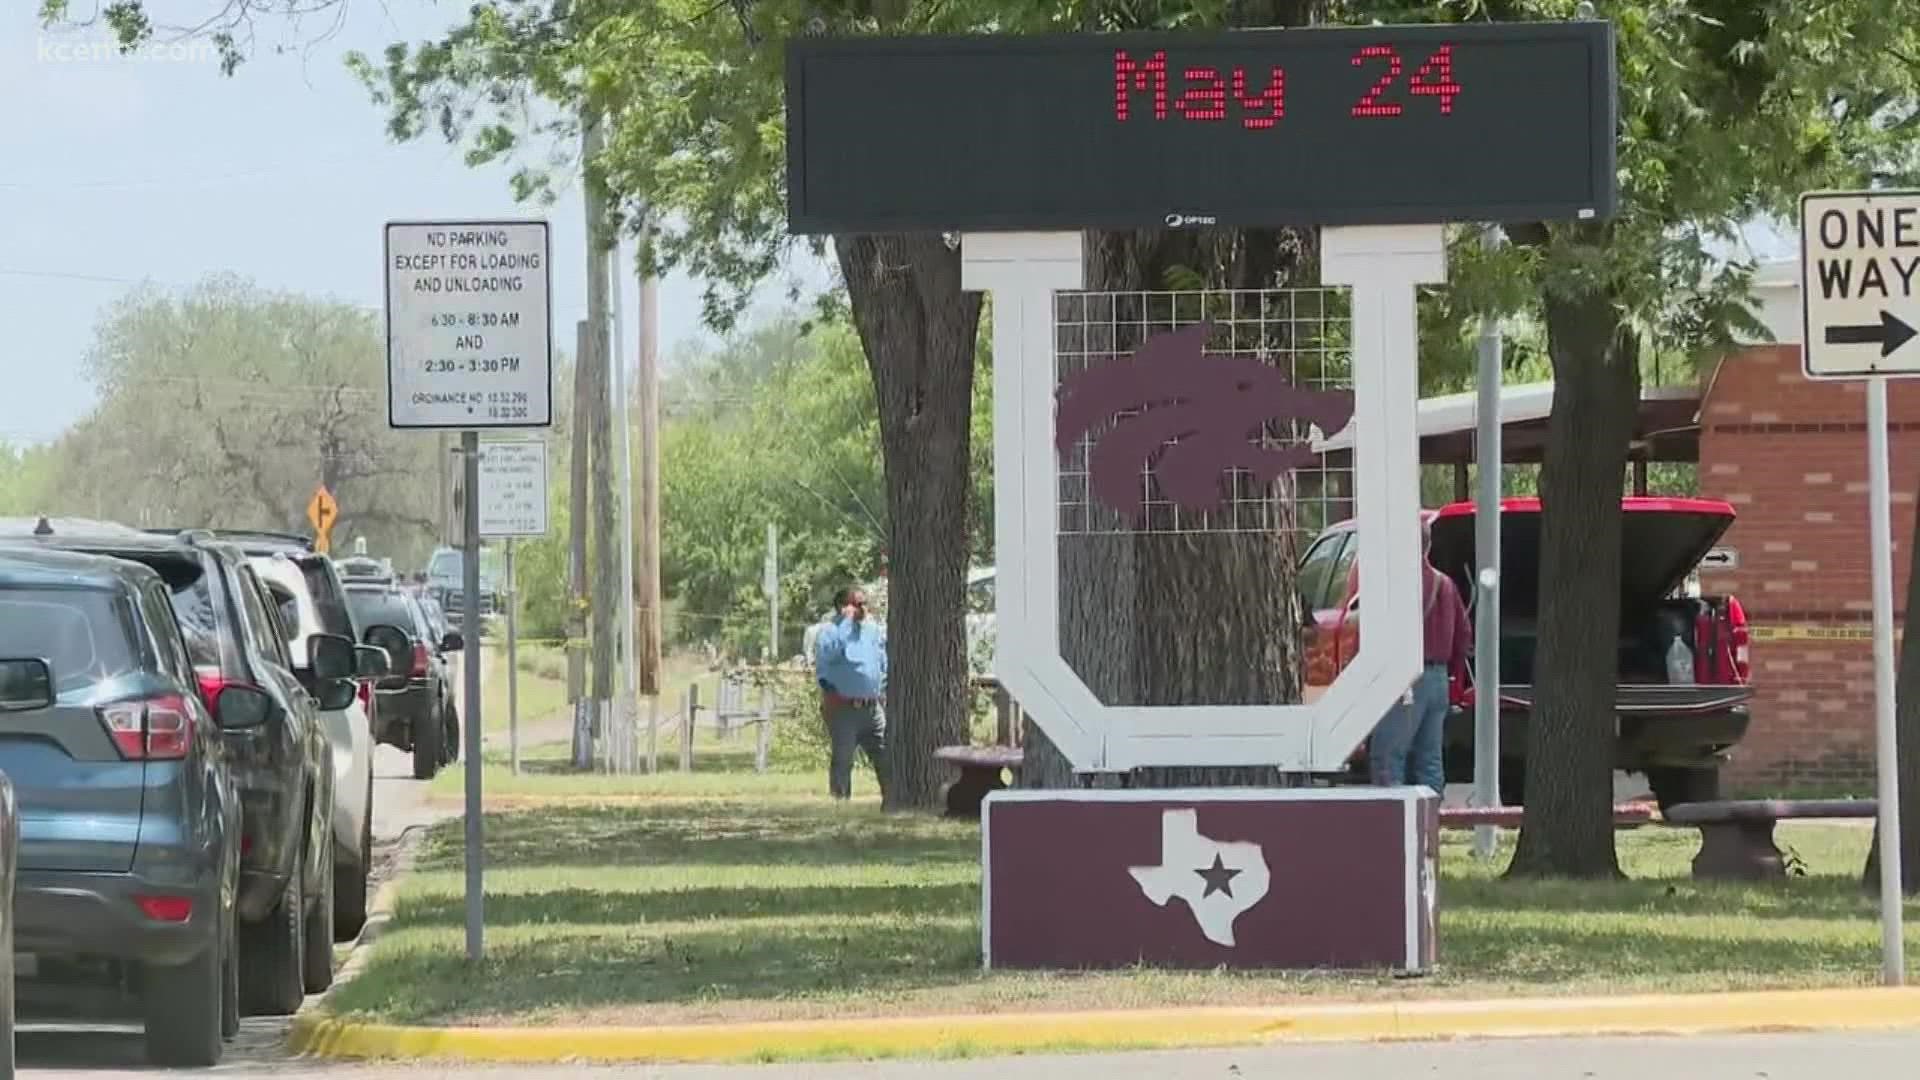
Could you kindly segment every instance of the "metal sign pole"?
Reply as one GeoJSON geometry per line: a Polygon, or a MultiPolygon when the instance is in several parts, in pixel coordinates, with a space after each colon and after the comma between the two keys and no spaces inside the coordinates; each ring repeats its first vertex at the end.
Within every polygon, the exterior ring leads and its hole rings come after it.
{"type": "Polygon", "coordinates": [[[1873,655],[1874,663],[1882,940],[1883,946],[1883,981],[1890,986],[1905,982],[1902,913],[1902,872],[1897,755],[1888,432],[1886,376],[1872,376],[1867,379],[1869,455],[1870,550],[1873,597],[1873,655]]]}
{"type": "Polygon", "coordinates": [[[507,661],[510,767],[512,773],[518,776],[521,770],[518,725],[517,664],[517,587],[513,538],[505,541],[507,661]]]}
{"type": "Polygon", "coordinates": [[[479,450],[478,431],[468,430],[461,435],[465,485],[463,543],[462,619],[465,630],[463,651],[465,748],[465,886],[466,948],[468,960],[476,963],[483,957],[483,867],[484,861],[481,798],[481,734],[482,730],[480,625],[479,450]]]}

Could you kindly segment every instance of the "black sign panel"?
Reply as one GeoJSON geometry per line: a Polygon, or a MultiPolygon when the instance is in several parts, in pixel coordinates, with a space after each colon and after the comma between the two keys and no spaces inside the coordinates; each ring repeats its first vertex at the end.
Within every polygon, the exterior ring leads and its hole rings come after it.
{"type": "Polygon", "coordinates": [[[1605,218],[1615,210],[1615,69],[1611,23],[1574,22],[1173,33],[794,39],[787,55],[789,219],[794,232],[1059,229],[1183,225],[1376,224],[1605,218]]]}

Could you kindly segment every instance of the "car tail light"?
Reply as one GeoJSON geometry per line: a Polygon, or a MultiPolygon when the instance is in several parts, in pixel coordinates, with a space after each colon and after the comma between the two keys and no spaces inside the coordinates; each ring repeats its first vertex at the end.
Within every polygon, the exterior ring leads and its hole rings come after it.
{"type": "Polygon", "coordinates": [[[1750,627],[1742,606],[1736,598],[1728,597],[1727,602],[1728,620],[1732,639],[1734,666],[1737,681],[1741,684],[1750,683],[1752,674],[1750,648],[1751,640],[1750,627]]]}
{"type": "Polygon", "coordinates": [[[170,896],[137,895],[133,898],[136,905],[146,917],[154,921],[170,923],[186,923],[192,918],[194,903],[192,897],[170,896]]]}
{"type": "Polygon", "coordinates": [[[117,750],[125,760],[177,760],[185,758],[192,741],[192,714],[185,698],[176,694],[165,694],[147,698],[116,702],[101,706],[97,711],[117,750]]]}
{"type": "Polygon", "coordinates": [[[362,707],[370,712],[373,706],[373,691],[371,681],[363,680],[358,683],[357,698],[362,707]]]}
{"type": "Polygon", "coordinates": [[[412,676],[417,677],[425,677],[428,672],[429,656],[427,647],[425,643],[416,641],[413,646],[412,676]]]}

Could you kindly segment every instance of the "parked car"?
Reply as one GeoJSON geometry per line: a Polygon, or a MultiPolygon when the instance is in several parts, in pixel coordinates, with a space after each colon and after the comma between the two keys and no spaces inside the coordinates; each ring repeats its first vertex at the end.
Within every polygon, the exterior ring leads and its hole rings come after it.
{"type": "Polygon", "coordinates": [[[308,639],[307,666],[296,668],[267,592],[240,548],[195,531],[166,537],[109,523],[40,520],[26,536],[0,522],[0,540],[146,562],[166,575],[182,564],[195,569],[191,580],[171,579],[172,601],[205,704],[218,711],[229,696],[265,712],[259,723],[222,728],[222,737],[243,805],[239,907],[242,1008],[256,1014],[291,1015],[307,995],[332,984],[334,770],[320,709],[341,709],[356,694],[353,641],[323,634],[308,639]]]}
{"type": "MultiPolygon", "coordinates": [[[[1749,628],[1743,608],[1734,596],[1686,596],[1681,586],[1734,520],[1734,507],[1722,501],[1629,496],[1621,502],[1624,515],[1615,736],[1612,769],[1644,774],[1660,806],[1717,798],[1720,766],[1748,731],[1750,688],[1749,628]]],[[[1540,504],[1537,498],[1510,498],[1503,502],[1501,526],[1501,787],[1505,804],[1522,804],[1539,604],[1540,504]]],[[[1308,549],[1297,581],[1313,624],[1308,637],[1306,680],[1311,694],[1324,689],[1355,654],[1359,641],[1359,614],[1351,578],[1358,542],[1352,522],[1330,528],[1308,549]]],[[[1432,563],[1450,576],[1470,601],[1475,595],[1474,505],[1467,501],[1432,511],[1432,563]]],[[[1474,687],[1456,683],[1445,735],[1444,764],[1449,783],[1472,779],[1474,687]]]]}
{"type": "Polygon", "coordinates": [[[390,677],[378,683],[375,740],[412,753],[415,779],[431,779],[442,766],[456,759],[459,745],[459,725],[448,653],[464,648],[463,635],[450,630],[437,635],[416,598],[401,588],[349,586],[345,594],[361,626],[397,628],[405,634],[404,642],[397,642],[396,666],[390,677]]]}
{"type": "MultiPolygon", "coordinates": [[[[336,941],[351,941],[363,928],[367,919],[368,879],[372,864],[373,770],[373,712],[376,707],[375,679],[387,673],[388,662],[384,651],[359,645],[360,660],[356,669],[358,693],[340,709],[321,709],[334,775],[332,826],[334,840],[333,931],[336,941]]],[[[358,643],[361,639],[333,560],[312,550],[310,542],[298,536],[221,530],[208,534],[239,546],[271,594],[289,652],[297,669],[307,666],[307,640],[323,633],[358,643]]]]}
{"type": "MultiPolygon", "coordinates": [[[[453,625],[459,626],[464,618],[464,557],[460,548],[442,547],[435,550],[429,561],[427,571],[427,591],[442,608],[453,625]]],[[[484,555],[481,560],[479,609],[483,620],[494,615],[501,607],[500,585],[494,569],[484,555]]]]}
{"type": "Polygon", "coordinates": [[[117,559],[14,548],[0,549],[0,767],[11,780],[9,859],[18,858],[1,955],[15,964],[3,982],[27,1016],[61,1020],[141,1018],[149,1057],[156,1065],[213,1066],[239,1025],[236,895],[241,871],[242,807],[222,734],[253,730],[267,722],[267,697],[256,689],[236,688],[208,708],[172,605],[173,592],[196,587],[202,568],[190,558],[161,559],[161,570],[117,559]]]}
{"type": "MultiPolygon", "coordinates": [[[[16,1067],[15,1024],[15,962],[14,903],[18,865],[19,835],[18,806],[11,781],[0,771],[0,1080],[12,1080],[16,1067]]],[[[15,696],[23,688],[15,674],[24,675],[29,684],[37,680],[38,668],[17,665],[11,673],[4,661],[0,661],[0,713],[18,710],[14,707],[38,700],[35,696],[15,696]]]]}

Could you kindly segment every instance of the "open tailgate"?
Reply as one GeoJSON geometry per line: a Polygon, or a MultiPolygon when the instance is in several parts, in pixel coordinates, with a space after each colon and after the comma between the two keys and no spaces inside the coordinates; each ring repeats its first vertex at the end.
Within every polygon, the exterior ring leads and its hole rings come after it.
{"type": "MultiPolygon", "coordinates": [[[[1616,687],[1615,710],[1618,715],[1695,715],[1722,712],[1745,703],[1753,696],[1751,686],[1735,684],[1622,684],[1616,687]]],[[[1503,685],[1500,692],[1503,709],[1532,710],[1536,690],[1532,685],[1503,685]]]]}

